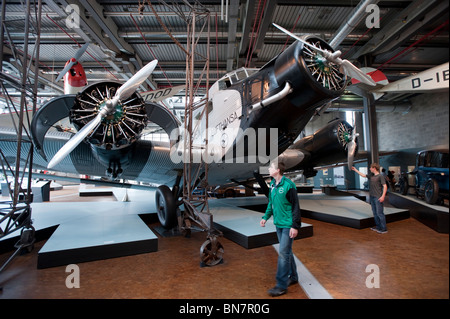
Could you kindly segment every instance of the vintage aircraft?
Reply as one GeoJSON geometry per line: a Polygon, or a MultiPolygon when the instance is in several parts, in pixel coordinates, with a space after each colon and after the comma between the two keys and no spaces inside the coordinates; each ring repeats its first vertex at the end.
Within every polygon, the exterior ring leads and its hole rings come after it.
{"type": "Polygon", "coordinates": [[[57,82],[64,78],[64,94],[75,94],[82,90],[88,83],[86,75],[83,67],[79,61],[80,58],[88,48],[89,44],[90,43],[86,43],[77,51],[73,58],[67,61],[64,68],[60,73],[55,81],[57,82]]]}
{"type": "MultiPolygon", "coordinates": [[[[208,181],[210,185],[218,185],[231,182],[244,183],[250,180],[256,180],[263,183],[261,167],[276,159],[284,161],[290,170],[302,169],[307,177],[316,175],[314,167],[348,160],[350,164],[357,150],[356,132],[350,124],[342,120],[335,120],[314,134],[296,141],[299,135],[319,107],[342,95],[350,79],[354,78],[370,86],[376,85],[372,79],[346,60],[341,60],[339,51],[335,51],[324,41],[314,36],[298,37],[279,27],[298,40],[260,69],[249,69],[243,68],[227,74],[211,86],[206,107],[208,115],[208,129],[200,121],[201,131],[192,139],[202,155],[211,160],[208,166],[208,181]],[[206,148],[205,139],[209,141],[206,148]]],[[[158,104],[146,101],[135,91],[150,74],[157,63],[154,59],[125,83],[103,82],[89,85],[77,94],[63,95],[52,100],[40,108],[32,120],[31,131],[33,143],[39,154],[35,156],[33,167],[83,175],[102,176],[160,184],[156,193],[159,219],[164,227],[171,228],[177,223],[176,213],[180,179],[186,157],[185,140],[190,138],[177,118],[166,108],[158,104]],[[169,134],[170,142],[156,142],[140,138],[148,120],[156,124],[169,134]],[[68,116],[78,132],[68,140],[68,133],[59,133],[46,136],[47,131],[58,121],[68,116]]],[[[0,134],[2,152],[8,158],[15,158],[17,143],[8,140],[8,131],[0,134]]]]}

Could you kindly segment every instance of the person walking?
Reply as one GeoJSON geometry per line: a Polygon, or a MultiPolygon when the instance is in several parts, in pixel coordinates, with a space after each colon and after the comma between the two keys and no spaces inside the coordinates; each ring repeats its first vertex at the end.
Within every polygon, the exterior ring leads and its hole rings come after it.
{"type": "Polygon", "coordinates": [[[294,238],[296,237],[301,226],[301,215],[296,186],[292,181],[283,175],[286,166],[281,162],[272,162],[269,168],[269,173],[272,178],[268,198],[268,205],[265,213],[260,222],[260,226],[265,227],[266,221],[273,216],[279,243],[279,253],[277,265],[276,282],[276,286],[268,290],[268,294],[273,297],[282,295],[286,293],[289,286],[298,282],[298,276],[292,248],[294,238]]]}
{"type": "Polygon", "coordinates": [[[387,233],[386,219],[384,213],[384,203],[387,190],[386,180],[384,176],[380,172],[380,167],[378,163],[373,163],[370,167],[370,173],[366,174],[362,173],[354,167],[351,169],[361,176],[369,179],[369,192],[370,202],[372,209],[376,226],[370,229],[376,231],[381,234],[387,233]]]}

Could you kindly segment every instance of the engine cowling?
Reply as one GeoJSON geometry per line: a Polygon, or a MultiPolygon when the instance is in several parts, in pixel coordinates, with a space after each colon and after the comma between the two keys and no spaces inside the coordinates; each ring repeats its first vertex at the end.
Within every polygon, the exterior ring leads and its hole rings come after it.
{"type": "MultiPolygon", "coordinates": [[[[275,77],[279,86],[282,87],[286,82],[290,82],[299,101],[292,100],[292,103],[300,105],[314,105],[326,99],[331,99],[340,96],[345,88],[348,80],[346,76],[341,73],[338,66],[328,61],[319,53],[312,50],[307,46],[300,42],[296,41],[276,58],[274,66],[275,77]]],[[[304,39],[319,48],[328,50],[334,53],[334,51],[326,42],[319,38],[309,36],[304,39]]]]}
{"type": "MultiPolygon", "coordinates": [[[[305,158],[298,166],[291,169],[298,169],[303,168],[306,166],[314,167],[343,162],[347,161],[348,149],[348,143],[351,141],[352,133],[354,129],[350,124],[345,121],[338,119],[332,121],[326,126],[312,134],[303,138],[291,146],[291,149],[297,149],[303,151],[305,158]]],[[[355,152],[357,154],[357,148],[355,152]]]]}
{"type": "MultiPolygon", "coordinates": [[[[138,93],[133,93],[130,97],[118,103],[113,113],[105,117],[86,139],[89,143],[97,160],[107,168],[106,174],[114,179],[119,177],[123,171],[132,161],[134,145],[139,138],[148,121],[145,103],[138,93]]],[[[72,124],[79,130],[97,116],[100,111],[106,105],[106,101],[115,95],[116,91],[122,84],[114,82],[103,82],[101,83],[96,83],[87,87],[82,91],[77,94],[73,105],[70,111],[69,118],[72,124]]]]}
{"type": "MultiPolygon", "coordinates": [[[[318,108],[343,94],[348,81],[347,76],[339,72],[339,66],[329,61],[324,57],[301,42],[296,41],[280,54],[269,62],[257,73],[249,77],[242,89],[235,86],[243,91],[243,105],[250,105],[247,110],[248,118],[248,126],[256,128],[278,128],[278,143],[279,153],[284,152],[298,136],[310,120],[318,108]],[[287,95],[281,94],[287,86],[288,82],[291,89],[287,95]],[[259,104],[263,106],[255,112],[251,110],[259,104]]],[[[317,47],[333,52],[334,50],[324,41],[319,38],[309,36],[304,39],[317,47]]]]}
{"type": "MultiPolygon", "coordinates": [[[[94,147],[106,150],[118,150],[123,149],[131,145],[140,137],[142,130],[146,127],[148,120],[144,102],[138,93],[134,93],[129,98],[118,103],[114,112],[104,118],[98,127],[88,136],[87,141],[94,147]]],[[[115,95],[116,90],[120,87],[121,83],[111,82],[95,83],[89,86],[79,93],[77,95],[69,117],[72,124],[79,130],[96,116],[105,105],[107,100],[115,95]]]]}

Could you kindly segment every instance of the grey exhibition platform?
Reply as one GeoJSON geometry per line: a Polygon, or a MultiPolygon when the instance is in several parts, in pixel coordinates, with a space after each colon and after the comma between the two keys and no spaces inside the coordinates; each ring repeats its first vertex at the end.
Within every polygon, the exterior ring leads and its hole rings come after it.
{"type": "MultiPolygon", "coordinates": [[[[371,205],[349,193],[340,192],[346,195],[331,196],[324,193],[308,194],[298,194],[302,217],[328,222],[343,226],[361,229],[374,226],[374,220],[371,205]]],[[[224,211],[225,204],[237,207],[250,209],[261,213],[265,211],[267,204],[267,199],[263,196],[227,199],[217,201],[223,201],[220,205],[224,211]]],[[[388,223],[407,218],[409,218],[409,211],[406,209],[385,207],[384,212],[388,223]]],[[[218,214],[213,216],[216,223],[227,223],[236,222],[232,220],[228,221],[226,215],[222,217],[218,214]]],[[[215,200],[210,200],[210,207],[215,207],[215,200]]],[[[259,214],[259,220],[263,215],[259,214]]]]}
{"type": "MultiPolygon", "coordinates": [[[[129,196],[132,200],[127,202],[119,201],[97,202],[55,202],[31,203],[33,226],[36,230],[36,239],[41,240],[48,239],[38,253],[37,268],[46,268],[70,264],[158,251],[158,238],[139,216],[154,213],[155,209],[152,202],[145,201],[141,193],[129,191],[129,196]]],[[[18,239],[16,232],[2,238],[2,242],[8,242],[11,247],[18,239]]],[[[144,195],[148,196],[148,191],[144,195]]]]}
{"type": "MultiPolygon", "coordinates": [[[[128,213],[128,211],[136,211],[137,207],[130,202],[106,202],[93,209],[92,203],[80,203],[74,208],[52,206],[51,210],[68,211],[77,209],[72,218],[60,224],[38,253],[38,268],[43,268],[124,256],[157,251],[158,247],[158,238],[136,213],[128,213]]],[[[41,207],[33,207],[33,213],[36,218],[41,207]]],[[[42,208],[47,210],[49,206],[42,208]]]]}
{"type": "MultiPolygon", "coordinates": [[[[110,189],[118,201],[94,202],[49,202],[32,204],[32,213],[33,225],[41,239],[48,239],[38,254],[38,268],[43,268],[151,252],[158,251],[158,238],[144,220],[151,216],[156,221],[154,191],[127,190],[128,201],[121,201],[125,193],[125,189],[110,189]],[[48,234],[46,238],[42,238],[42,233],[48,234]]],[[[271,218],[266,224],[266,227],[261,227],[259,223],[267,205],[267,198],[261,195],[252,197],[219,199],[212,199],[208,201],[215,227],[222,231],[225,237],[248,249],[269,245],[277,243],[276,231],[271,218]]],[[[331,196],[324,194],[298,194],[303,217],[317,219],[359,229],[372,226],[374,222],[370,205],[352,196],[331,196]]],[[[409,217],[409,211],[402,209],[384,208],[388,222],[409,217]]],[[[313,225],[303,222],[297,239],[313,236],[313,225]]],[[[93,195],[106,192],[94,190],[93,195]]],[[[83,189],[84,194],[89,190],[83,189]]],[[[12,238],[1,238],[7,240],[12,238]]]]}
{"type": "MultiPolygon", "coordinates": [[[[330,196],[323,193],[318,194],[305,194],[299,195],[300,202],[300,206],[302,210],[302,216],[339,225],[345,226],[358,229],[362,229],[374,226],[375,222],[370,204],[351,195],[345,196],[330,196]]],[[[403,209],[388,207],[384,207],[384,213],[386,217],[386,222],[389,223],[411,217],[407,209],[403,209]]]]}
{"type": "MultiPolygon", "coordinates": [[[[256,205],[261,205],[265,207],[267,204],[267,199],[263,196],[254,196],[256,197],[217,199],[212,199],[208,201],[210,211],[213,215],[213,220],[216,227],[223,232],[224,236],[229,239],[248,249],[275,244],[278,243],[275,227],[273,223],[273,219],[269,219],[264,227],[259,226],[263,214],[252,209],[256,205]]],[[[296,239],[311,237],[313,234],[313,226],[309,224],[303,223],[296,239]]]]}

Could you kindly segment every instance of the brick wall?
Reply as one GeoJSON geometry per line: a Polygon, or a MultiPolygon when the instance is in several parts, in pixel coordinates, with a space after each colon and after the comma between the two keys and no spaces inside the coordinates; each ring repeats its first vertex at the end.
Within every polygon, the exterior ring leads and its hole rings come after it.
{"type": "Polygon", "coordinates": [[[421,94],[410,99],[412,106],[408,114],[394,113],[377,113],[379,149],[384,151],[417,148],[424,148],[429,146],[440,145],[444,144],[448,146],[449,142],[449,98],[448,92],[441,93],[431,93],[421,94]]]}
{"type": "MultiPolygon", "coordinates": [[[[411,104],[411,108],[409,112],[405,114],[394,112],[377,112],[379,150],[384,151],[418,148],[424,148],[437,145],[449,145],[449,96],[447,91],[441,93],[432,93],[420,94],[410,99],[411,104]]],[[[305,128],[306,135],[310,134],[326,125],[331,120],[337,117],[345,119],[345,114],[342,112],[333,112],[323,114],[314,121],[309,123],[305,128]]],[[[360,145],[364,150],[362,124],[357,115],[357,130],[360,135],[360,145]]]]}

